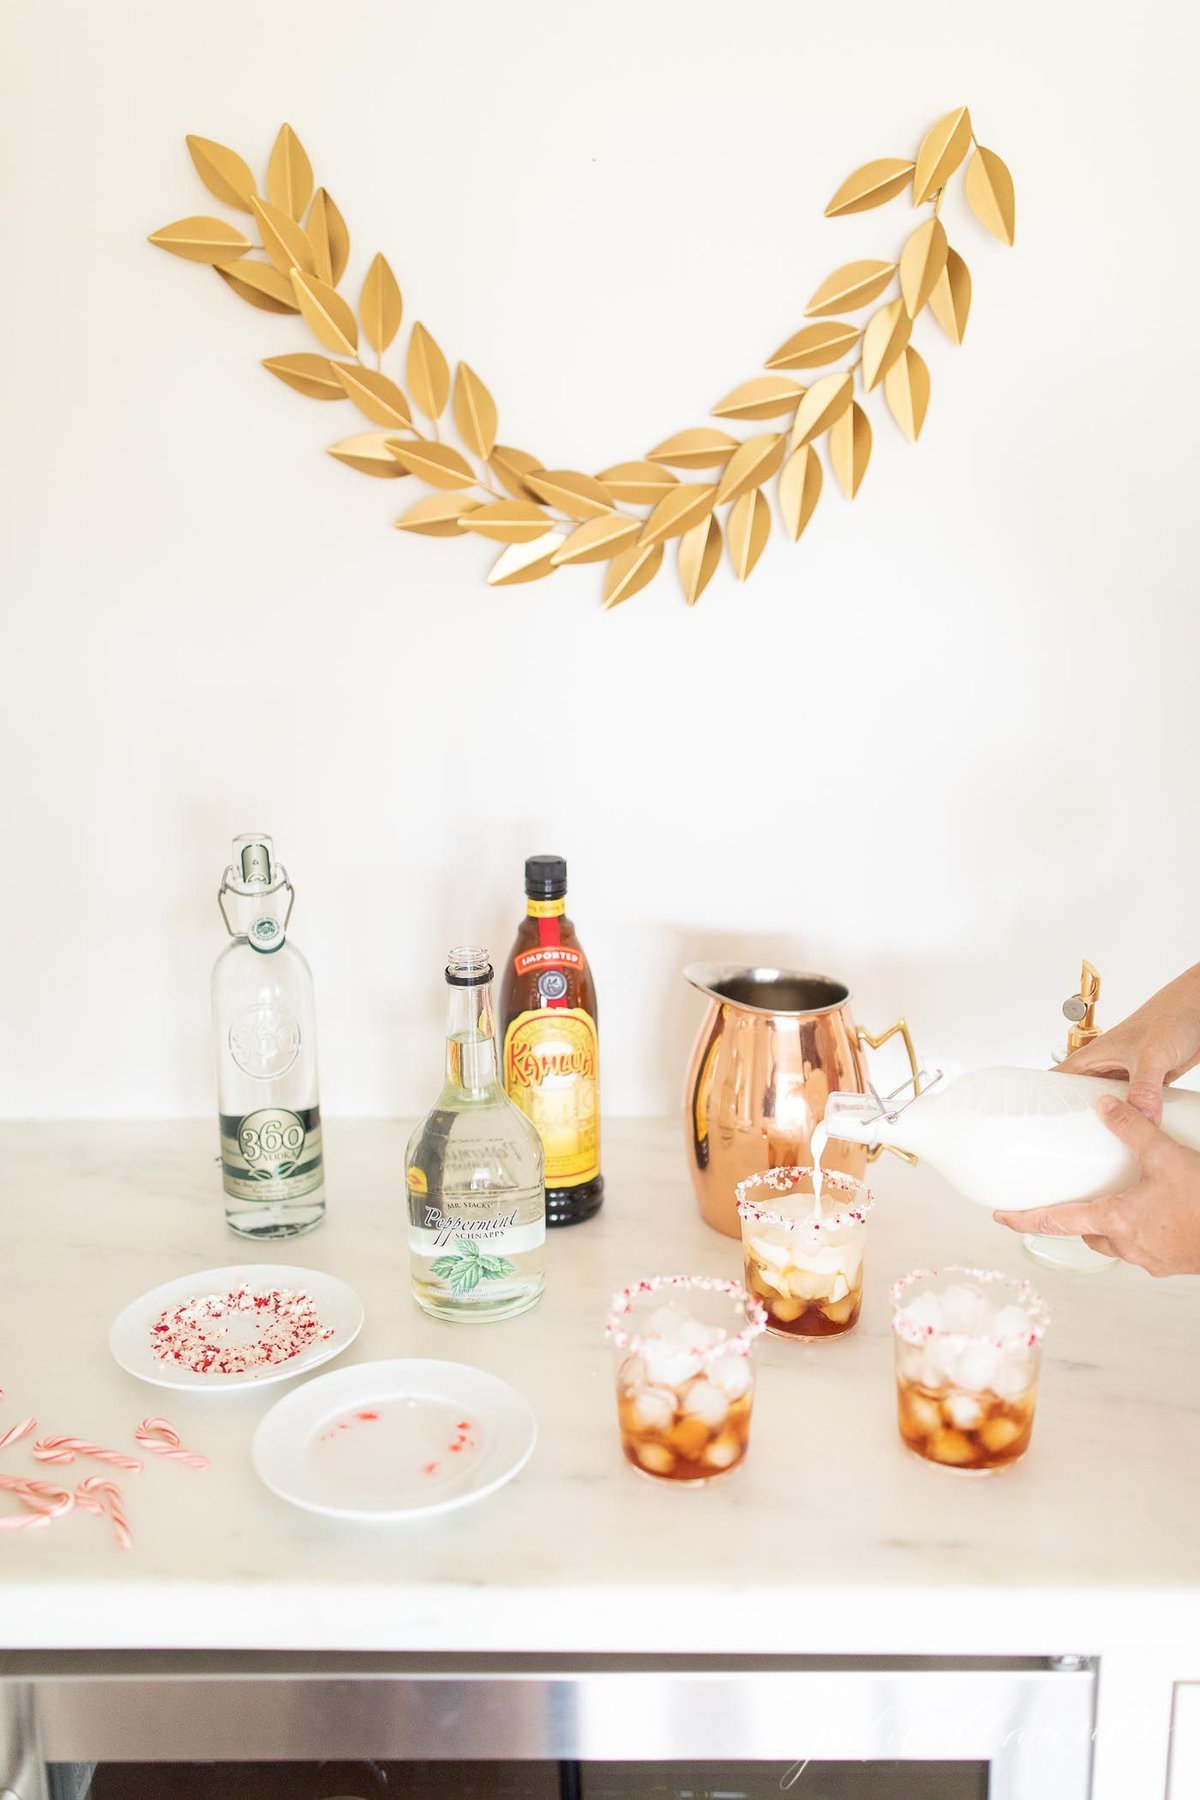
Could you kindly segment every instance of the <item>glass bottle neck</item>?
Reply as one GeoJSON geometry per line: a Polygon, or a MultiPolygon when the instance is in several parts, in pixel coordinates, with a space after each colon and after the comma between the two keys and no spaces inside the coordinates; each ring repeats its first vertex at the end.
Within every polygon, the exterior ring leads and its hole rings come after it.
{"type": "Polygon", "coordinates": [[[491,981],[474,986],[451,986],[449,992],[446,1073],[447,1085],[470,1095],[483,1095],[495,1089],[499,1083],[491,986],[491,981]]]}

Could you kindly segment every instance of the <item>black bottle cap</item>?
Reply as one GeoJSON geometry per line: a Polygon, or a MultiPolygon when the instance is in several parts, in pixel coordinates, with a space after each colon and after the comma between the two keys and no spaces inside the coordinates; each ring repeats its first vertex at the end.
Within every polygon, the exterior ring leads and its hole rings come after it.
{"type": "Polygon", "coordinates": [[[555,899],[565,896],[567,884],[567,864],[562,857],[551,855],[534,855],[525,860],[525,892],[527,897],[538,899],[555,899]]]}

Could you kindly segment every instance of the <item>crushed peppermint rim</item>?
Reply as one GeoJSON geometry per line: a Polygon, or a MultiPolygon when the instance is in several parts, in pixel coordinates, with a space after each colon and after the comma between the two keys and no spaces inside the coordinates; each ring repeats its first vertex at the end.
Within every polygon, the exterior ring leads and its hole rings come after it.
{"type": "Polygon", "coordinates": [[[244,1283],[225,1292],[202,1294],[165,1308],[150,1328],[151,1349],[156,1358],[200,1374],[234,1375],[287,1362],[303,1351],[334,1336],[334,1327],[322,1324],[313,1297],[305,1291],[286,1288],[260,1288],[244,1283]],[[254,1317],[263,1323],[259,1336],[250,1342],[233,1346],[222,1329],[231,1319],[254,1317]]]}
{"type": "Polygon", "coordinates": [[[811,1196],[796,1196],[810,1201],[809,1214],[789,1213],[749,1198],[753,1191],[762,1188],[782,1195],[798,1187],[803,1180],[816,1178],[811,1166],[792,1165],[774,1167],[746,1178],[737,1184],[735,1192],[739,1218],[750,1223],[804,1228],[813,1234],[865,1224],[874,1204],[874,1196],[862,1182],[839,1171],[821,1171],[822,1197],[830,1188],[852,1199],[852,1204],[835,1213],[824,1213],[814,1217],[811,1211],[811,1196]]]}
{"type": "Polygon", "coordinates": [[[631,1311],[636,1302],[648,1295],[671,1290],[699,1290],[725,1294],[744,1315],[747,1321],[740,1331],[705,1349],[689,1352],[697,1361],[706,1362],[727,1354],[748,1355],[755,1338],[767,1327],[767,1314],[764,1307],[738,1283],[725,1279],[703,1276],[672,1275],[645,1278],[626,1287],[613,1296],[604,1334],[616,1348],[638,1354],[648,1339],[644,1333],[627,1332],[620,1323],[631,1311]]]}
{"type": "Polygon", "coordinates": [[[1050,1311],[1044,1298],[1028,1280],[997,1271],[968,1265],[950,1264],[934,1268],[913,1270],[892,1284],[890,1294],[894,1307],[892,1326],[897,1335],[912,1344],[921,1345],[934,1339],[986,1344],[999,1350],[1029,1349],[1040,1343],[1050,1322],[1050,1311]],[[917,1282],[942,1277],[963,1277],[982,1285],[1009,1289],[1010,1304],[1022,1307],[1028,1318],[1027,1330],[995,1336],[982,1331],[963,1333],[911,1320],[904,1311],[905,1296],[917,1282]]]}

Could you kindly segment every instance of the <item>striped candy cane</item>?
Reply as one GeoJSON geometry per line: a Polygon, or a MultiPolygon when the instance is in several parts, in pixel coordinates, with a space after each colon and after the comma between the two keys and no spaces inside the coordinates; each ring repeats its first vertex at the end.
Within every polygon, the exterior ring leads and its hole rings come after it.
{"type": "Polygon", "coordinates": [[[203,1455],[182,1450],[180,1436],[170,1422],[160,1417],[152,1417],[144,1420],[135,1432],[135,1440],[145,1450],[179,1462],[192,1468],[203,1469],[209,1467],[209,1459],[203,1455]]]}
{"type": "Polygon", "coordinates": [[[100,1476],[91,1476],[80,1482],[74,1497],[80,1507],[98,1514],[107,1510],[113,1526],[119,1548],[126,1551],[132,1547],[133,1539],[124,1511],[122,1492],[112,1481],[100,1476]]]}
{"type": "Polygon", "coordinates": [[[65,1515],[75,1505],[75,1497],[69,1490],[50,1483],[20,1477],[0,1476],[0,1490],[13,1492],[27,1511],[20,1514],[7,1515],[0,1519],[0,1530],[33,1529],[46,1526],[55,1518],[65,1515]]]}
{"type": "Polygon", "coordinates": [[[0,1451],[19,1441],[36,1428],[36,1418],[30,1416],[11,1427],[7,1432],[0,1436],[0,1451]]]}
{"type": "Polygon", "coordinates": [[[71,1464],[77,1456],[97,1460],[132,1473],[141,1472],[143,1466],[140,1460],[72,1436],[51,1436],[41,1440],[33,1446],[33,1455],[39,1461],[60,1464],[71,1464]]]}

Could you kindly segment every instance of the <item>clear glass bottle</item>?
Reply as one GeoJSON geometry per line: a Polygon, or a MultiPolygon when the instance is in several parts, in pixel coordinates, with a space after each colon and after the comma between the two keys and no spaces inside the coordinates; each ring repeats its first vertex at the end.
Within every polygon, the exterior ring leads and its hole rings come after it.
{"type": "Polygon", "coordinates": [[[252,833],[236,837],[217,900],[231,940],[216,961],[212,981],[222,1176],[227,1224],[240,1236],[262,1240],[294,1237],[319,1225],[325,1211],[323,1153],[318,1088],[313,982],[306,960],[286,935],[295,894],[284,867],[275,861],[271,837],[252,833]]]}
{"type": "Polygon", "coordinates": [[[543,1147],[537,1129],[505,1095],[499,1072],[492,1001],[493,970],[486,949],[463,948],[450,951],[445,978],[450,989],[445,1082],[435,1106],[414,1131],[407,1148],[406,1167],[412,1285],[417,1304],[433,1316],[463,1321],[487,1321],[518,1315],[538,1302],[544,1287],[545,1200],[543,1147]]]}

